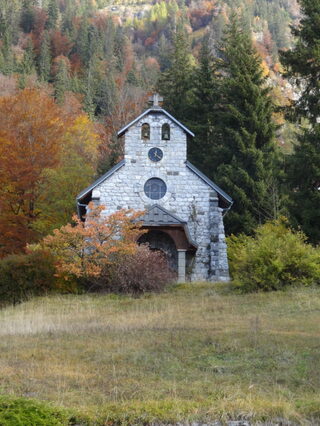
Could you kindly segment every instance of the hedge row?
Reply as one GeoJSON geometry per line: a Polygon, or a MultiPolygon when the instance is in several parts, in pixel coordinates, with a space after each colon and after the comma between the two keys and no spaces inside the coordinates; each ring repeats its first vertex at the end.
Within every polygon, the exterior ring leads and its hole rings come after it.
{"type": "Polygon", "coordinates": [[[73,287],[62,279],[58,279],[55,275],[54,257],[48,252],[40,250],[31,252],[27,254],[15,255],[11,255],[0,260],[0,303],[5,304],[10,303],[15,304],[28,299],[33,296],[38,296],[47,294],[56,291],[70,291],[73,287]]]}

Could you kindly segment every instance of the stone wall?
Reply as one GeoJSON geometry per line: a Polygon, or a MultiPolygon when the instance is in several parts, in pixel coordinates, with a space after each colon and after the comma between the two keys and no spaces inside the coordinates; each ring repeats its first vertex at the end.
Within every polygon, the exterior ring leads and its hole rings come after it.
{"type": "Polygon", "coordinates": [[[210,201],[213,195],[217,200],[217,194],[200,178],[186,166],[186,133],[163,113],[151,113],[130,127],[125,134],[125,165],[93,190],[93,197],[98,198],[100,203],[106,206],[105,214],[109,214],[121,208],[132,208],[136,210],[144,210],[154,204],[158,204],[187,222],[192,239],[198,244],[198,248],[190,276],[191,281],[212,279],[217,280],[226,278],[228,270],[225,249],[224,234],[221,209],[210,201]],[[144,194],[144,182],[153,177],[157,177],[163,180],[167,186],[167,193],[161,200],[152,200],[144,194]],[[159,147],[163,152],[163,159],[158,162],[152,162],[148,157],[148,150],[153,147],[159,147]],[[169,123],[171,131],[171,137],[169,141],[161,140],[161,128],[164,123],[169,123]],[[150,140],[141,140],[141,126],[146,122],[150,125],[151,135],[150,140]]]}

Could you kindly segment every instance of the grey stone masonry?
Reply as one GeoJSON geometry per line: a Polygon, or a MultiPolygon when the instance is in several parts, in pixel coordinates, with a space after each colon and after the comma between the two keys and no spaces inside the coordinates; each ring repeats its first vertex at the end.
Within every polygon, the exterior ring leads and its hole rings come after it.
{"type": "Polygon", "coordinates": [[[125,141],[125,164],[107,177],[98,181],[80,194],[78,198],[78,204],[90,193],[95,202],[105,206],[104,214],[110,214],[121,208],[131,208],[137,210],[147,210],[152,206],[157,204],[176,216],[188,229],[191,239],[196,243],[197,249],[191,260],[185,252],[179,252],[179,276],[192,281],[207,280],[217,281],[229,279],[227,256],[223,220],[223,208],[219,205],[220,194],[202,178],[189,168],[186,163],[187,157],[187,134],[185,128],[163,110],[154,108],[137,120],[126,126],[124,133],[125,141]],[[145,192],[145,182],[151,178],[158,178],[165,182],[167,190],[162,198],[154,200],[148,197],[145,192]],[[150,148],[160,148],[163,154],[161,161],[151,161],[148,155],[150,148]],[[170,125],[170,140],[163,140],[161,130],[164,123],[170,125]],[[150,139],[144,139],[141,132],[143,124],[148,124],[150,128],[150,139]],[[184,277],[182,269],[186,271],[184,277]]]}

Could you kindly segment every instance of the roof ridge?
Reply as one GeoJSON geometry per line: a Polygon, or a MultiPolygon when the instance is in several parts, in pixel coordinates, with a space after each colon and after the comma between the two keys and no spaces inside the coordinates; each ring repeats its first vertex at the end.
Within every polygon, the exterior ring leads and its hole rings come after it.
{"type": "Polygon", "coordinates": [[[162,112],[180,127],[187,133],[191,136],[193,137],[195,136],[193,132],[191,131],[168,112],[164,109],[159,107],[151,107],[153,108],[149,108],[129,123],[122,128],[122,129],[118,131],[117,136],[119,137],[123,135],[128,129],[130,127],[136,123],[138,121],[151,112],[158,112],[156,113],[162,112]]]}

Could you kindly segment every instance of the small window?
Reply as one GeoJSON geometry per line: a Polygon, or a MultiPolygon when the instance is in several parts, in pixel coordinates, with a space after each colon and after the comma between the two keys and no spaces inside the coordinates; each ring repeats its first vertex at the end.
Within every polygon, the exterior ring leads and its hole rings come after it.
{"type": "Polygon", "coordinates": [[[169,124],[165,123],[164,125],[163,123],[162,130],[162,140],[170,140],[170,128],[169,124]]]}
{"type": "Polygon", "coordinates": [[[147,197],[153,200],[158,200],[164,197],[167,191],[167,187],[164,181],[158,178],[151,178],[145,183],[144,187],[144,191],[147,197]]]}
{"type": "Polygon", "coordinates": [[[149,140],[150,138],[150,125],[147,123],[146,123],[142,125],[141,130],[141,138],[145,140],[149,140]]]}

